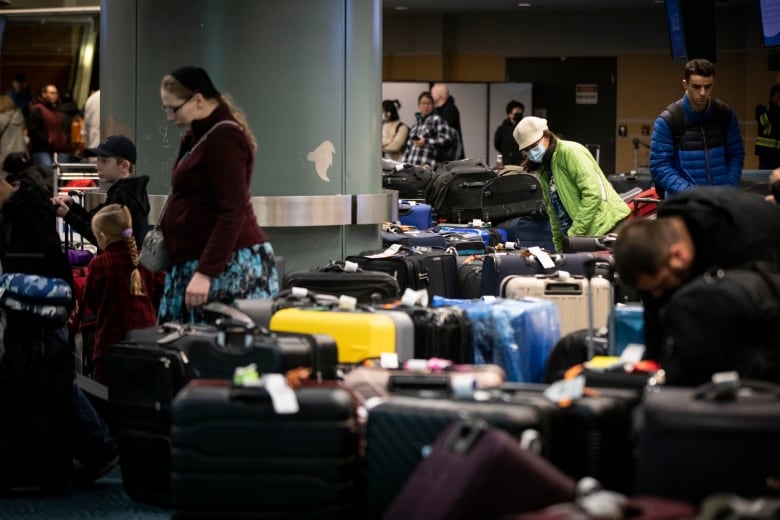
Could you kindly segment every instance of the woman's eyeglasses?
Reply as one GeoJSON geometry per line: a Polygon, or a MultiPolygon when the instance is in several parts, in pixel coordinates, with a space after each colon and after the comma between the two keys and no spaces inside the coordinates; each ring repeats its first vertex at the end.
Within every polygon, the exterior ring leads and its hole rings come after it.
{"type": "Polygon", "coordinates": [[[175,107],[166,106],[164,105],[162,106],[162,110],[167,114],[171,114],[175,115],[178,111],[180,109],[188,102],[193,98],[194,94],[193,92],[186,100],[185,100],[179,105],[175,107]]]}

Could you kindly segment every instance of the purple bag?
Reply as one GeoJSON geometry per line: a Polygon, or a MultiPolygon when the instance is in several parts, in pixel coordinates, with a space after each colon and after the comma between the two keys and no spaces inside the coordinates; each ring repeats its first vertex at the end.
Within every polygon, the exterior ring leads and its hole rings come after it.
{"type": "Polygon", "coordinates": [[[94,255],[91,251],[82,249],[68,249],[67,252],[68,260],[71,266],[85,266],[89,264],[94,255]]]}

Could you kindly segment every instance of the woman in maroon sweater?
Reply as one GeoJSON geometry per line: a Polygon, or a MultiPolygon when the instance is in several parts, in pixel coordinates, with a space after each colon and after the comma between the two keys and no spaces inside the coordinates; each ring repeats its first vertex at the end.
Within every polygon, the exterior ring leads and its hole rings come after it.
{"type": "Polygon", "coordinates": [[[157,321],[202,322],[204,318],[198,308],[208,302],[215,301],[230,304],[237,298],[262,298],[272,296],[278,292],[278,278],[272,246],[258,223],[250,203],[250,188],[256,142],[245,116],[234,107],[228,96],[217,91],[205,70],[197,67],[182,67],[163,77],[161,85],[161,98],[167,119],[186,131],[182,139],[177,160],[172,172],[171,193],[161,224],[170,261],[157,321]]]}

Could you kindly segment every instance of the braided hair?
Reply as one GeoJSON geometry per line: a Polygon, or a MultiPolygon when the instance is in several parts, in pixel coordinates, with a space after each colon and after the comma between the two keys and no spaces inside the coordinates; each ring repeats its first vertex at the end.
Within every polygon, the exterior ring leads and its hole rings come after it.
{"type": "Polygon", "coordinates": [[[132,295],[142,296],[146,294],[144,290],[139,269],[139,256],[135,239],[133,234],[131,213],[126,206],[119,204],[110,204],[105,206],[96,213],[92,220],[93,233],[97,236],[100,232],[106,237],[109,244],[122,240],[127,244],[134,268],[131,274],[129,290],[132,295]]]}

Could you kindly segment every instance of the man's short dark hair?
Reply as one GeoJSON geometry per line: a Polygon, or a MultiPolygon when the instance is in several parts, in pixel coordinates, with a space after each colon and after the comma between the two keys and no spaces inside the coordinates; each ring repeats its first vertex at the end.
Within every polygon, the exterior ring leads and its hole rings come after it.
{"type": "Polygon", "coordinates": [[[706,59],[693,59],[686,63],[684,70],[684,77],[687,82],[693,74],[705,77],[715,77],[715,67],[713,63],[706,59]]]}
{"type": "Polygon", "coordinates": [[[658,219],[636,219],[630,220],[620,226],[617,230],[617,238],[613,247],[613,251],[615,262],[615,270],[623,283],[634,288],[642,275],[653,276],[657,274],[667,261],[669,247],[680,238],[679,233],[670,219],[660,218],[658,219]]]}
{"type": "Polygon", "coordinates": [[[506,108],[506,114],[510,114],[515,108],[519,108],[523,110],[524,113],[525,109],[524,104],[516,100],[512,100],[507,103],[506,108]]]}

